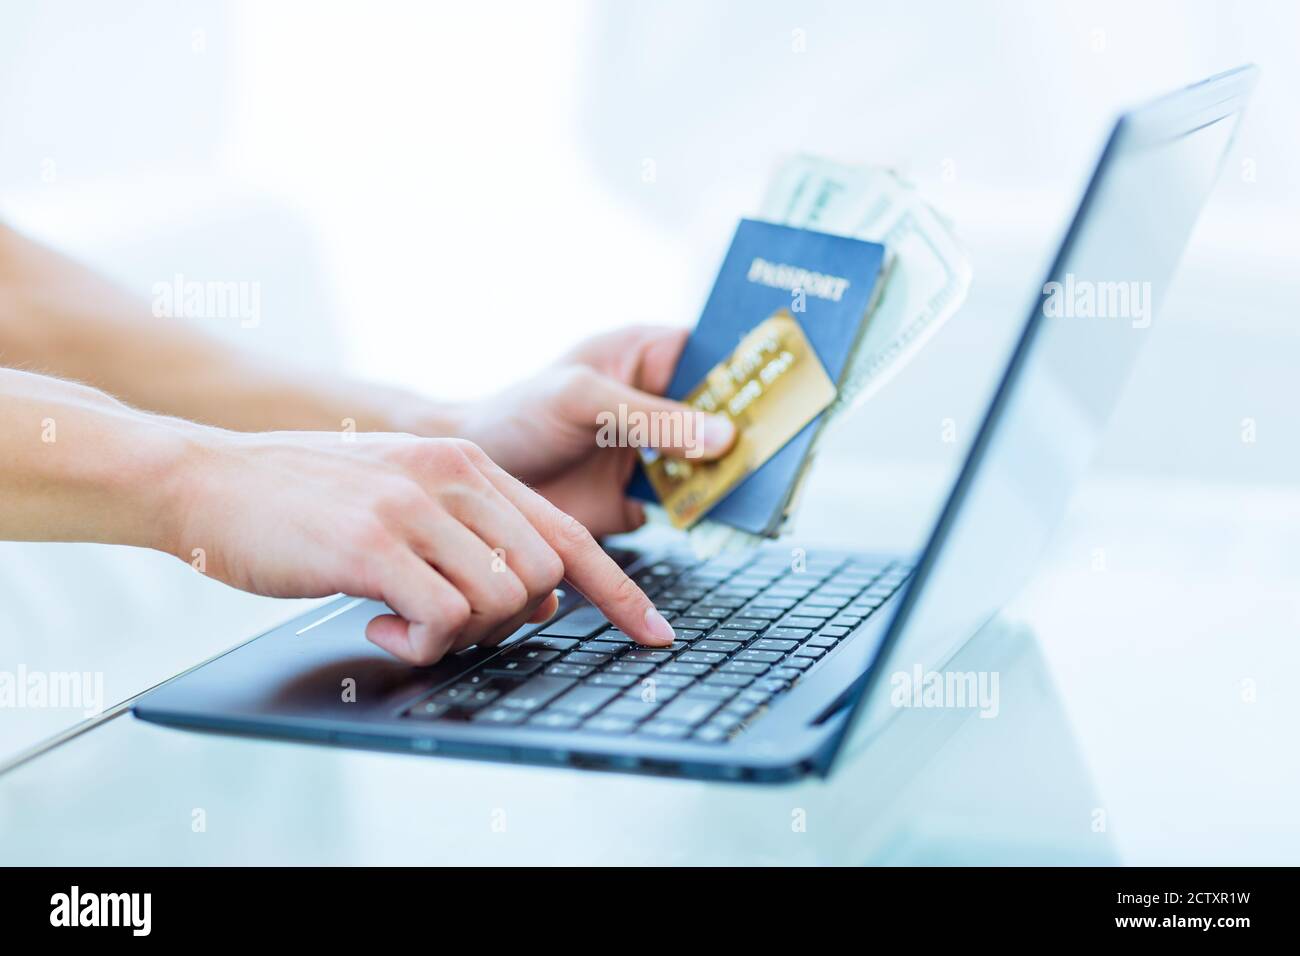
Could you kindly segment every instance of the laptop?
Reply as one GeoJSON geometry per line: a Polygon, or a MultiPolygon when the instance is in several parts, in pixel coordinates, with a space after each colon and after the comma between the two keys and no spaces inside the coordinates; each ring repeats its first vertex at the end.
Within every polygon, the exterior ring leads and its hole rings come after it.
{"type": "Polygon", "coordinates": [[[343,596],[154,688],[133,706],[138,718],[173,726],[397,751],[732,781],[773,782],[831,773],[838,757],[879,732],[892,716],[890,674],[941,668],[1029,578],[1087,463],[1166,293],[1191,230],[1227,153],[1258,71],[1249,65],[1214,77],[1122,115],[1113,128],[1028,317],[932,532],[920,556],[797,550],[779,544],[702,561],[685,552],[611,552],[672,622],[678,638],[668,649],[639,648],[571,588],[551,622],[525,628],[497,647],[467,649],[426,668],[411,668],[364,642],[364,625],[387,608],[372,601],[343,596]]]}

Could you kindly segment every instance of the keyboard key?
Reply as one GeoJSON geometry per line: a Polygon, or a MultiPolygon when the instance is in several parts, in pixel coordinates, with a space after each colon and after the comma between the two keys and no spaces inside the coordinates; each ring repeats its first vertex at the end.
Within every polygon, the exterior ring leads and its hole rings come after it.
{"type": "Polygon", "coordinates": [[[739,599],[746,602],[761,593],[761,588],[754,586],[737,586],[729,583],[715,591],[709,596],[710,600],[722,597],[739,599]]]}
{"type": "Polygon", "coordinates": [[[664,598],[661,596],[657,596],[654,601],[656,608],[663,612],[680,612],[685,610],[691,606],[691,602],[684,599],[676,598],[664,598]]]}
{"type": "Polygon", "coordinates": [[[637,676],[642,676],[651,673],[655,668],[654,663],[644,663],[617,661],[607,666],[601,673],[606,674],[629,674],[637,676]]]}
{"type": "MultiPolygon", "coordinates": [[[[818,605],[805,604],[798,605],[790,611],[790,615],[813,619],[818,623],[812,626],[819,626],[821,622],[835,616],[840,609],[818,605]]],[[[794,624],[793,626],[810,626],[805,624],[794,624]]]]}
{"type": "Polygon", "coordinates": [[[747,719],[759,709],[763,705],[753,701],[743,699],[740,695],[727,704],[719,714],[728,714],[733,715],[743,720],[747,719]]]}
{"type": "Polygon", "coordinates": [[[718,619],[710,617],[685,616],[674,619],[673,623],[675,631],[678,628],[684,628],[702,631],[707,631],[717,626],[719,622],[718,619]]]}
{"type": "Polygon", "coordinates": [[[620,658],[620,663],[650,663],[657,664],[669,661],[673,655],[666,651],[635,649],[627,652],[620,658]]]}
{"type": "Polygon", "coordinates": [[[695,731],[692,739],[705,743],[720,743],[726,741],[730,734],[711,724],[707,724],[695,731]]]}
{"type": "Polygon", "coordinates": [[[602,641],[588,641],[581,645],[581,652],[597,654],[615,655],[626,649],[619,644],[602,641]]]}
{"type": "Polygon", "coordinates": [[[732,628],[725,625],[723,630],[714,634],[709,640],[716,639],[732,640],[742,642],[746,642],[758,636],[759,632],[755,630],[732,628]]]}
{"type": "Polygon", "coordinates": [[[687,664],[705,664],[714,665],[722,663],[726,658],[724,654],[720,653],[700,652],[692,650],[680,654],[676,659],[678,663],[687,664]]]}
{"type": "Polygon", "coordinates": [[[489,686],[486,680],[470,680],[464,680],[459,683],[436,694],[434,699],[440,702],[457,704],[470,698],[476,691],[489,686]]]}
{"type": "Polygon", "coordinates": [[[539,633],[543,636],[552,636],[572,638],[584,638],[592,636],[608,627],[609,621],[600,610],[593,606],[587,605],[576,609],[549,624],[539,633]]]}
{"type": "Polygon", "coordinates": [[[501,693],[498,689],[484,686],[474,690],[469,696],[458,701],[456,705],[463,710],[474,710],[491,703],[499,697],[501,693]]]}
{"type": "Polygon", "coordinates": [[[756,676],[767,671],[771,665],[766,663],[750,661],[744,661],[734,660],[727,663],[720,668],[718,672],[745,674],[756,676]]]}
{"type": "Polygon", "coordinates": [[[742,629],[760,632],[766,629],[772,622],[764,618],[742,617],[734,617],[720,625],[722,629],[742,629]]]}
{"type": "Polygon", "coordinates": [[[620,699],[638,700],[648,703],[664,704],[680,693],[681,689],[676,687],[656,684],[651,687],[639,686],[632,686],[625,690],[620,699]]]}
{"type": "Polygon", "coordinates": [[[837,638],[826,636],[818,636],[807,641],[805,646],[827,649],[835,646],[838,642],[837,638]]]}
{"type": "Polygon", "coordinates": [[[563,660],[563,663],[589,665],[596,666],[609,662],[609,655],[597,654],[584,651],[575,651],[566,656],[563,660]]]}
{"type": "Polygon", "coordinates": [[[589,720],[583,725],[584,729],[602,733],[619,734],[628,733],[636,726],[634,722],[625,718],[609,717],[598,715],[589,720]]]}
{"type": "Polygon", "coordinates": [[[821,657],[826,653],[823,648],[815,647],[811,647],[806,645],[794,652],[794,658],[806,658],[817,659],[821,657]]]}
{"type": "Polygon", "coordinates": [[[723,710],[714,716],[705,726],[720,729],[724,734],[728,734],[740,726],[743,722],[743,718],[734,712],[730,712],[723,710]]]}
{"type": "Polygon", "coordinates": [[[740,661],[751,661],[772,664],[784,657],[780,652],[752,650],[747,649],[738,653],[733,660],[740,661]]]}
{"type": "Polygon", "coordinates": [[[847,598],[838,598],[831,596],[818,596],[814,594],[798,605],[798,609],[809,609],[811,616],[830,617],[849,602],[847,598]],[[812,613],[815,609],[817,613],[812,613]]]}
{"type": "Polygon", "coordinates": [[[522,723],[526,716],[526,711],[522,710],[502,707],[492,707],[478,712],[472,719],[475,722],[503,725],[516,725],[522,723]]]}
{"type": "Polygon", "coordinates": [[[677,640],[688,643],[703,636],[705,631],[698,629],[681,627],[675,620],[673,623],[673,630],[677,640]]]}
{"type": "Polygon", "coordinates": [[[590,716],[618,695],[618,689],[584,684],[574,688],[555,701],[549,709],[550,711],[568,713],[581,717],[590,716]]]}
{"type": "Polygon", "coordinates": [[[637,698],[623,697],[608,705],[602,712],[603,716],[623,718],[639,722],[649,717],[665,703],[664,701],[644,701],[637,698]]]}
{"type": "Polygon", "coordinates": [[[563,663],[551,665],[545,670],[545,674],[552,676],[562,677],[581,678],[586,676],[593,672],[594,667],[586,665],[563,663]]]}
{"type": "Polygon", "coordinates": [[[423,720],[435,720],[441,717],[451,709],[451,703],[427,700],[417,704],[406,711],[403,716],[423,720]]]}
{"type": "Polygon", "coordinates": [[[731,616],[743,603],[740,599],[723,597],[715,598],[711,597],[708,601],[718,603],[703,603],[694,605],[686,611],[686,614],[700,618],[720,620],[731,616]]]}
{"type": "Polygon", "coordinates": [[[719,708],[720,702],[714,699],[688,694],[683,694],[667,704],[659,713],[655,722],[677,722],[692,726],[702,723],[719,708]]]}
{"type": "Polygon", "coordinates": [[[533,726],[559,730],[570,729],[578,725],[581,718],[571,713],[558,712],[549,710],[532,716],[528,721],[528,725],[533,726]]]}
{"type": "Polygon", "coordinates": [[[703,679],[703,686],[726,686],[739,688],[744,687],[753,682],[755,675],[748,675],[731,672],[723,672],[719,671],[703,679]]]}
{"type": "Polygon", "coordinates": [[[560,656],[560,651],[522,646],[507,650],[503,656],[510,660],[533,660],[545,663],[554,660],[560,656]]]}
{"type": "Polygon", "coordinates": [[[741,642],[706,639],[707,640],[699,641],[692,645],[692,652],[713,652],[726,654],[739,650],[742,646],[741,642]]]}
{"type": "Polygon", "coordinates": [[[771,629],[765,634],[765,637],[774,639],[791,640],[797,642],[807,639],[813,632],[808,628],[779,626],[771,629]]]}
{"type": "Polygon", "coordinates": [[[781,665],[784,668],[791,668],[803,670],[813,665],[813,660],[805,657],[793,656],[783,661],[781,665]]]}
{"type": "Polygon", "coordinates": [[[783,666],[774,669],[770,672],[769,676],[776,679],[786,680],[792,682],[798,679],[802,676],[802,671],[797,668],[783,666]]]}
{"type": "Polygon", "coordinates": [[[522,709],[528,711],[538,710],[559,695],[573,687],[575,682],[573,679],[542,675],[532,678],[500,699],[499,706],[522,709]]]}
{"type": "Polygon", "coordinates": [[[690,733],[690,727],[675,723],[665,723],[655,720],[641,726],[638,733],[645,736],[663,739],[682,739],[690,733]]]}
{"type": "Polygon", "coordinates": [[[668,673],[662,667],[650,677],[642,679],[641,684],[643,688],[650,686],[661,688],[667,687],[676,688],[684,688],[694,683],[695,677],[691,675],[668,673]]]}
{"type": "Polygon", "coordinates": [[[711,669],[708,664],[674,662],[663,666],[655,673],[673,675],[684,675],[695,677],[708,673],[711,669]]]}
{"type": "Polygon", "coordinates": [[[621,631],[612,628],[600,633],[597,639],[600,642],[616,643],[622,645],[633,643],[632,638],[621,631]]]}
{"type": "Polygon", "coordinates": [[[818,633],[819,636],[825,636],[837,638],[842,638],[848,635],[851,631],[850,627],[838,626],[828,626],[821,629],[818,633]]]}
{"type": "Polygon", "coordinates": [[[623,688],[637,682],[637,675],[602,672],[586,679],[585,684],[603,687],[623,688]]]}
{"type": "MultiPolygon", "coordinates": [[[[705,681],[690,688],[689,692],[692,696],[708,698],[722,702],[728,701],[738,693],[740,688],[727,685],[710,683],[710,678],[705,678],[705,681]]],[[[736,675],[723,675],[727,677],[736,675]]]]}
{"type": "Polygon", "coordinates": [[[746,606],[741,613],[747,618],[756,619],[761,619],[769,622],[782,617],[786,612],[785,608],[752,604],[746,606]]]}
{"type": "Polygon", "coordinates": [[[820,628],[824,623],[823,619],[819,618],[800,616],[790,616],[783,619],[779,622],[781,626],[796,628],[803,628],[811,630],[820,628]]]}
{"type": "Polygon", "coordinates": [[[521,677],[528,676],[540,670],[543,666],[543,662],[539,661],[511,660],[500,658],[493,658],[483,669],[483,673],[490,676],[512,676],[521,677]]]}
{"type": "Polygon", "coordinates": [[[578,645],[578,641],[572,638],[537,636],[533,636],[518,646],[522,648],[535,648],[562,651],[572,650],[578,645]]]}
{"type": "Polygon", "coordinates": [[[787,689],[789,685],[788,681],[781,679],[768,677],[761,680],[757,686],[761,689],[770,691],[773,693],[778,693],[787,689]]]}
{"type": "Polygon", "coordinates": [[[787,652],[793,650],[798,646],[798,642],[794,640],[786,640],[767,638],[763,638],[753,642],[750,648],[754,650],[765,651],[774,651],[787,652]]]}

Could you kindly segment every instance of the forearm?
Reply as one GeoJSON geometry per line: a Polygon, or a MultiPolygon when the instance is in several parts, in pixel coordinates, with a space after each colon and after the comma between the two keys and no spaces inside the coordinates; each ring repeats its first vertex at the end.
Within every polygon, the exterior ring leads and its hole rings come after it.
{"type": "Polygon", "coordinates": [[[142,409],[241,431],[296,430],[418,431],[427,435],[456,435],[458,417],[454,407],[436,403],[396,389],[357,383],[296,368],[289,362],[271,362],[197,330],[180,319],[153,316],[148,303],[136,299],[84,267],[9,230],[0,227],[0,365],[28,369],[88,383],[142,409]]]}
{"type": "Polygon", "coordinates": [[[0,540],[85,541],[143,546],[176,553],[177,529],[185,508],[181,473],[200,443],[200,434],[212,430],[181,421],[139,412],[92,388],[37,375],[0,367],[0,540]]]}

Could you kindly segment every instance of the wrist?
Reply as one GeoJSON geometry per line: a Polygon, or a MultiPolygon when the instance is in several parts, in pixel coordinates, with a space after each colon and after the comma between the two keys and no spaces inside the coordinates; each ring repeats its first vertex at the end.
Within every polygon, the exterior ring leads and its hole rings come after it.
{"type": "Polygon", "coordinates": [[[465,424],[468,416],[469,404],[434,401],[412,393],[393,390],[387,404],[385,431],[407,433],[430,438],[453,438],[464,437],[465,424]]]}
{"type": "Polygon", "coordinates": [[[189,563],[191,559],[188,530],[196,513],[210,506],[208,491],[223,442],[234,437],[233,433],[177,419],[149,416],[152,420],[148,448],[137,460],[138,471],[131,481],[148,499],[151,519],[146,526],[146,539],[135,543],[167,553],[189,563]]]}

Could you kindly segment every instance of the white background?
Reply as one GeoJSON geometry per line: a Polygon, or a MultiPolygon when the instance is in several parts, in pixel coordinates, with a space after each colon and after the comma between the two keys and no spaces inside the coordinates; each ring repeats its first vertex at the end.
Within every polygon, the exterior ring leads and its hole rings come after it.
{"type": "MultiPolygon", "coordinates": [[[[1114,115],[1122,107],[1250,60],[1264,70],[1239,141],[1197,230],[1165,314],[1159,317],[1068,534],[1030,602],[1050,633],[1047,651],[1103,790],[1126,817],[1133,858],[1195,860],[1210,833],[1216,859],[1234,859],[1246,826],[1261,828],[1248,860],[1294,852],[1294,767],[1272,771],[1272,737],[1291,725],[1242,706],[1237,683],[1256,679],[1273,716],[1288,714],[1300,598],[1286,583],[1294,539],[1269,533],[1274,520],[1295,528],[1300,422],[1295,412],[1300,349],[1297,10],[1293,3],[972,2],[824,3],[99,3],[7,2],[0,14],[0,217],[96,264],[142,294],[173,277],[261,282],[264,320],[256,330],[208,321],[207,328],[291,361],[316,362],[448,397],[481,394],[533,368],[583,334],[633,321],[693,324],[738,217],[755,210],[769,174],[796,151],[896,166],[951,218],[975,265],[971,300],[908,369],[832,438],[804,500],[808,526],[872,544],[911,541],[922,526],[914,483],[937,489],[961,447],[939,440],[945,417],[967,438],[1003,342],[1019,322],[1114,115]],[[1109,576],[1088,572],[1097,547],[1109,553],[1109,576]],[[1241,441],[1243,419],[1255,422],[1257,441],[1241,441]]],[[[283,604],[236,595],[163,557],[85,546],[0,545],[0,667],[101,669],[116,701],[290,613],[283,604]]],[[[74,721],[76,713],[6,714],[0,752],[74,721]]]]}
{"type": "Polygon", "coordinates": [[[1295,176],[1298,8],[1261,3],[670,3],[514,4],[270,3],[6,4],[0,41],[0,215],[89,257],[142,292],[173,275],[262,282],[264,326],[241,334],[247,344],[310,360],[333,355],[347,370],[448,396],[483,393],[530,370],[582,334],[634,320],[692,324],[738,217],[755,209],[768,176],[784,155],[802,151],[903,169],[955,223],[977,266],[972,303],[903,379],[853,422],[850,442],[867,460],[948,461],[955,450],[938,441],[943,417],[967,425],[978,391],[997,364],[992,348],[1017,321],[1117,109],[1247,60],[1263,66],[1263,78],[1238,146],[1189,253],[1188,267],[1102,458],[1102,467],[1250,480],[1288,481],[1300,475],[1290,377],[1298,357],[1295,223],[1300,220],[1300,190],[1295,176]],[[1242,449],[1242,418],[1255,418],[1259,442],[1242,449]]]}

